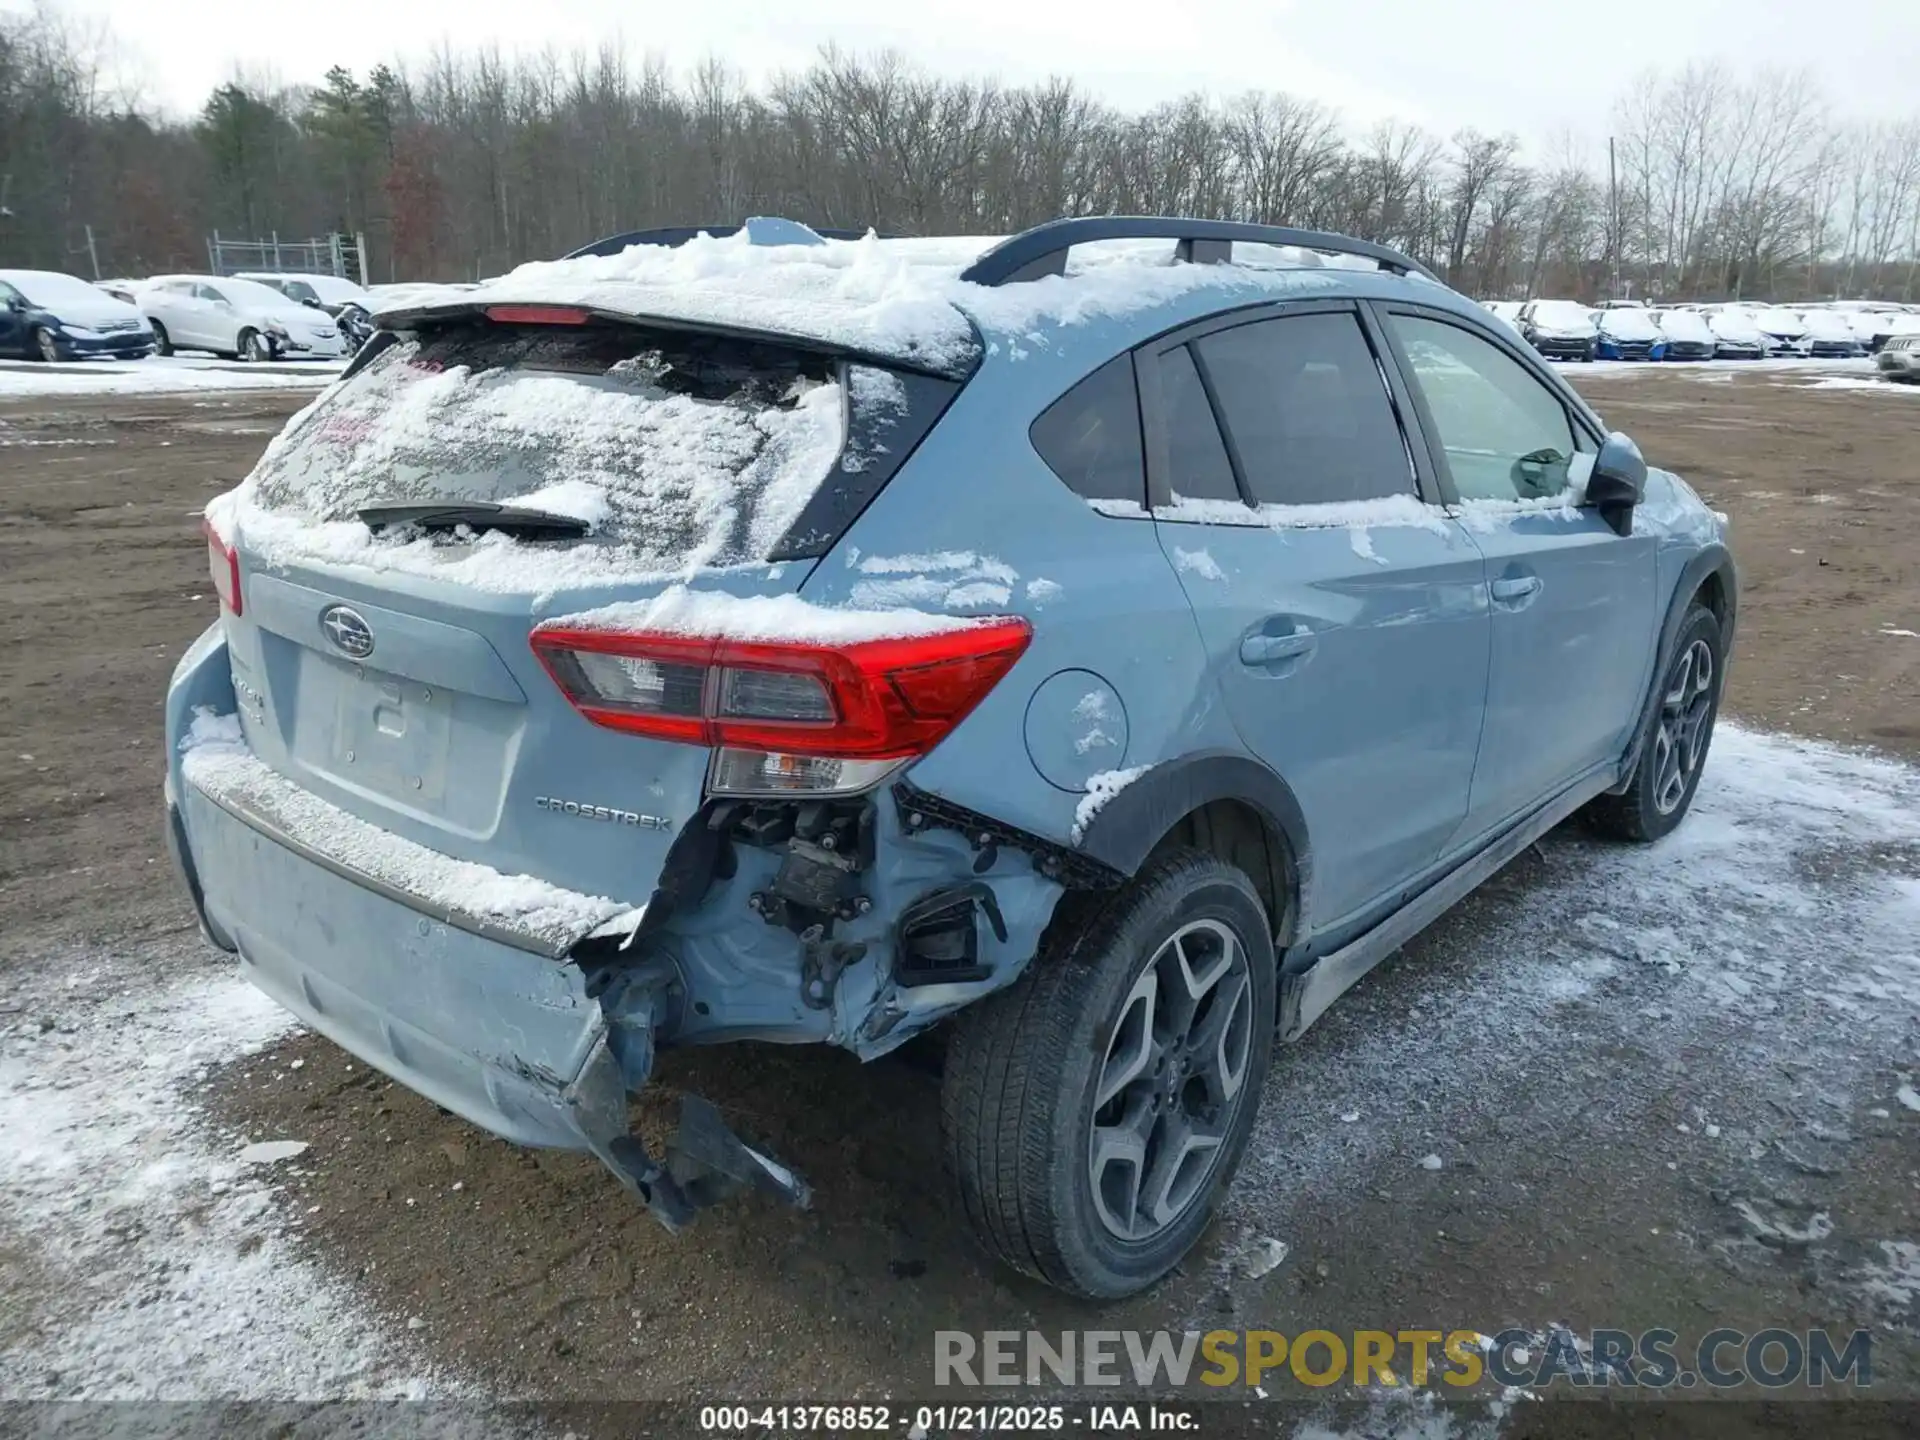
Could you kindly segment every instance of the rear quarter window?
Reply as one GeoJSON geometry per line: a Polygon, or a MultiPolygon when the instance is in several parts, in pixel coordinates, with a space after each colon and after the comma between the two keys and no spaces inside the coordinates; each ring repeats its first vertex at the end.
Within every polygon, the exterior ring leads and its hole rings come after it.
{"type": "Polygon", "coordinates": [[[1122,355],[1085,378],[1044,411],[1030,427],[1030,440],[1047,465],[1073,492],[1089,500],[1124,500],[1145,506],[1145,466],[1137,388],[1131,356],[1122,355]]]}

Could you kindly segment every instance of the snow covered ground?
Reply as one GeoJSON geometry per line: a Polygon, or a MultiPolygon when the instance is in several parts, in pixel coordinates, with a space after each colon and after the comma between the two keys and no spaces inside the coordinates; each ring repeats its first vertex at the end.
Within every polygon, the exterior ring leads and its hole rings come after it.
{"type": "Polygon", "coordinates": [[[1698,375],[1703,372],[1730,375],[1745,373],[1764,374],[1806,372],[1818,374],[1874,376],[1876,372],[1872,357],[1846,359],[1778,358],[1750,360],[1674,361],[1604,361],[1584,362],[1555,360],[1548,363],[1567,375],[1581,380],[1654,371],[1698,375]]]}
{"type": "MultiPolygon", "coordinates": [[[[1920,1012],[1920,770],[1862,753],[1722,725],[1693,814],[1672,838],[1650,848],[1615,847],[1563,833],[1357,991],[1277,1066],[1271,1093],[1224,1224],[1278,1259],[1267,1267],[1284,1280],[1315,1253],[1308,1236],[1316,1202],[1343,1214],[1347,1201],[1392,1174],[1396,1185],[1517,1189],[1527,1214],[1569,1200],[1516,1185],[1515,1173],[1577,1109],[1578,1153],[1593,1168],[1568,1178],[1575,1192],[1602,1188],[1611,1169],[1704,1173],[1726,1188],[1729,1225],[1660,1240],[1665,1197],[1641,1195],[1657,1222],[1647,1245],[1671,1244],[1675,1294],[1709,1261],[1734,1268],[1778,1262],[1768,1231],[1822,1236],[1807,1252],[1819,1302],[1833,1314],[1910,1328],[1920,1321],[1920,1230],[1858,1216],[1836,1180],[1791,1193],[1762,1174],[1775,1153],[1823,1155],[1878,1130],[1920,1137],[1912,1027],[1920,1012]],[[1651,1109],[1674,1090],[1689,1102],[1678,1127],[1650,1123],[1651,1109]],[[1624,1065],[1623,1043],[1655,1058],[1624,1065]],[[1770,1133],[1768,1105],[1793,1118],[1770,1133]],[[1577,1103],[1605,1086],[1609,1103],[1577,1103]]],[[[0,995],[0,1249],[27,1259],[12,1311],[22,1320],[0,1337],[0,1399],[479,1397],[471,1382],[435,1368],[405,1321],[373,1313],[344,1277],[357,1257],[315,1259],[303,1229],[301,1156],[246,1148],[302,1136],[222,1134],[196,1098],[217,1066],[291,1064],[275,1052],[295,1032],[285,1016],[190,938],[47,955],[0,995]]],[[[1298,1440],[1497,1437],[1506,1407],[1453,1409],[1403,1397],[1385,1403],[1358,1428],[1301,1427],[1298,1440]]],[[[1244,1292],[1229,1323],[1262,1323],[1264,1270],[1233,1282],[1244,1292]]],[[[1521,1324],[1544,1327],[1564,1319],[1547,1300],[1521,1324]]],[[[1158,1323],[1207,1327],[1217,1314],[1166,1315],[1158,1323]]],[[[1363,1255],[1401,1242],[1356,1244],[1340,1252],[1365,1264],[1363,1255]]],[[[1605,1231],[1597,1195],[1584,1223],[1605,1231]]]]}
{"type": "Polygon", "coordinates": [[[176,355],[133,361],[89,361],[53,364],[0,359],[0,399],[112,394],[142,395],[208,390],[246,390],[321,387],[333,380],[346,365],[342,360],[291,361],[259,364],[223,360],[212,356],[176,355]]]}
{"type": "Polygon", "coordinates": [[[420,1398],[452,1388],[407,1351],[402,1334],[363,1310],[349,1290],[295,1256],[293,1238],[303,1218],[275,1189],[300,1171],[298,1158],[262,1159],[246,1150],[250,1137],[211,1134],[197,1118],[192,1092],[212,1067],[266,1052],[294,1030],[293,1020],[224,965],[209,971],[200,956],[112,954],[50,956],[44,985],[15,997],[0,1042],[0,1235],[33,1258],[35,1303],[5,1341],[4,1399],[313,1399],[420,1398]],[[154,959],[174,959],[183,974],[154,991],[140,979],[154,959]]]}

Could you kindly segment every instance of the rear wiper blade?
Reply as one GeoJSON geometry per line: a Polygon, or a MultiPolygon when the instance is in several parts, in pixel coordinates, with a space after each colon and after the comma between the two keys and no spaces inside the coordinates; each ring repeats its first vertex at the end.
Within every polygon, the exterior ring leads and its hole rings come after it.
{"type": "Polygon", "coordinates": [[[374,531],[407,526],[429,529],[451,529],[464,526],[476,531],[498,530],[534,538],[577,538],[589,535],[592,526],[581,518],[535,508],[501,505],[487,501],[410,503],[372,506],[360,509],[357,516],[374,531]]]}

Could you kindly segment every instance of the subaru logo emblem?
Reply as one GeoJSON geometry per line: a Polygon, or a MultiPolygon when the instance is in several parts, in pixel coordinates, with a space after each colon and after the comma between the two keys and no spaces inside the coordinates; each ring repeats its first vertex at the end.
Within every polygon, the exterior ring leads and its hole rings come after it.
{"type": "Polygon", "coordinates": [[[365,619],[353,609],[344,605],[334,605],[321,612],[320,627],[338,650],[349,656],[358,659],[368,657],[375,648],[374,636],[365,619]]]}

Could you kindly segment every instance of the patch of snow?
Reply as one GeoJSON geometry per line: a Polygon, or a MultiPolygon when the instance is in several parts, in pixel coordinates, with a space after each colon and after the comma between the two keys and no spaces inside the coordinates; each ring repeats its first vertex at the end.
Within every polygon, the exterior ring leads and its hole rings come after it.
{"type": "Polygon", "coordinates": [[[1083,756],[1093,749],[1103,747],[1110,748],[1116,746],[1117,741],[1103,729],[1097,725],[1075,740],[1075,753],[1083,756]]]}
{"type": "Polygon", "coordinates": [[[612,507],[605,489],[588,481],[576,478],[563,480],[523,494],[507,496],[498,502],[503,505],[539,510],[579,520],[596,529],[605,525],[612,514],[612,507]]]}
{"type": "Polygon", "coordinates": [[[1903,1107],[1916,1112],[1920,1112],[1920,1093],[1911,1085],[1902,1085],[1896,1092],[1896,1099],[1903,1107]]]}
{"type": "Polygon", "coordinates": [[[1354,552],[1359,558],[1382,564],[1388,563],[1374,549],[1368,528],[1364,526],[1350,526],[1349,531],[1350,544],[1354,552]]]}
{"type": "Polygon", "coordinates": [[[1102,498],[1087,498],[1085,503],[1097,513],[1110,518],[1144,519],[1150,514],[1140,502],[1129,500],[1102,498]]]}
{"type": "MultiPolygon", "coordinates": [[[[1398,495],[1369,500],[1296,505],[1266,504],[1252,508],[1239,501],[1186,497],[1175,493],[1171,504],[1155,506],[1152,512],[1155,520],[1258,528],[1295,529],[1374,527],[1413,527],[1448,534],[1445,512],[1439,507],[1427,505],[1412,495],[1398,495]]],[[[1117,502],[1096,502],[1101,506],[1117,502]]]]}
{"type": "MultiPolygon", "coordinates": [[[[1287,1085],[1316,1094],[1327,1117],[1366,1114],[1366,1125],[1306,1119],[1279,1107],[1263,1109],[1224,1217],[1259,1233],[1291,1233],[1305,1197],[1368,1187],[1429,1148],[1432,1113],[1420,1099],[1436,1086],[1450,1094],[1449,1131],[1467,1136],[1504,1134],[1512,1112],[1506,1081],[1473,1077],[1476,1057],[1500,1052],[1504,1073],[1544,1080],[1572,1063],[1604,1069],[1616,1043],[1659,1055],[1719,1056],[1687,1083],[1740,1150],[1750,1121],[1737,1107],[1778,1077],[1781,1056],[1803,1057],[1828,1083],[1884,1092],[1882,1056],[1905,1056],[1920,992],[1913,937],[1920,932],[1920,879],[1901,873],[1902,857],[1920,842],[1920,769],[1878,755],[1749,730],[1721,720],[1691,812],[1679,829],[1650,847],[1617,847],[1565,826],[1540,842],[1536,857],[1484,888],[1473,903],[1431,927],[1400,963],[1368,978],[1290,1052],[1287,1085]]],[[[1646,1115],[1673,1093],[1664,1071],[1627,1076],[1607,1068],[1608,1082],[1629,1087],[1590,1146],[1638,1144],[1646,1115]]],[[[1829,1218],[1816,1225],[1806,1209],[1779,1218],[1801,1235],[1823,1229],[1839,1212],[1823,1204],[1829,1218]]]]}
{"type": "Polygon", "coordinates": [[[250,391],[323,388],[340,375],[344,362],[308,362],[263,366],[177,356],[153,357],[141,361],[119,362],[92,361],[57,364],[0,361],[0,398],[54,397],[104,394],[142,395],[208,391],[250,391]]]}
{"type": "Polygon", "coordinates": [[[1176,546],[1174,550],[1176,569],[1184,573],[1192,573],[1202,580],[1225,581],[1225,573],[1207,549],[1189,550],[1176,546]]]}
{"type": "Polygon", "coordinates": [[[870,556],[860,559],[856,568],[864,576],[882,577],[856,581],[849,596],[855,606],[878,608],[897,606],[933,605],[958,610],[1005,607],[1010,603],[1018,572],[996,559],[966,550],[917,555],[870,556]]]}
{"type": "Polygon", "coordinates": [[[1238,1267],[1242,1275],[1250,1279],[1260,1279],[1283,1264],[1290,1252],[1290,1245],[1274,1237],[1257,1237],[1249,1240],[1240,1253],[1238,1267]]]}
{"type": "Polygon", "coordinates": [[[857,568],[864,574],[881,575],[928,574],[952,571],[960,572],[971,578],[993,579],[1009,585],[1018,581],[1018,572],[991,556],[982,556],[970,551],[944,551],[935,553],[892,556],[867,555],[859,560],[857,568]]]}
{"type": "Polygon", "coordinates": [[[1153,767],[1145,765],[1123,769],[1098,772],[1088,779],[1085,794],[1077,804],[1070,835],[1073,842],[1077,844],[1082,840],[1086,829],[1102,808],[1124,789],[1147,773],[1153,767]]]}
{"type": "Polygon", "coordinates": [[[1090,691],[1082,696],[1075,706],[1072,715],[1074,719],[1085,721],[1099,721],[1111,718],[1111,712],[1106,693],[1101,691],[1090,691]]]}
{"type": "Polygon", "coordinates": [[[1913,1320],[1916,1301],[1920,1299],[1920,1244],[1907,1241],[1881,1241],[1878,1245],[1884,1259],[1863,1264],[1854,1277],[1857,1286],[1875,1308],[1896,1322],[1913,1320]]]}
{"type": "Polygon", "coordinates": [[[1417,1163],[1422,1170],[1433,1171],[1440,1171],[1444,1165],[1443,1158],[1436,1153],[1429,1153],[1421,1158],[1417,1163]]]}
{"type": "Polygon", "coordinates": [[[1911,638],[1920,638],[1920,633],[1910,629],[1891,627],[1883,627],[1879,633],[1889,636],[1911,638]]]}
{"type": "Polygon", "coordinates": [[[1037,605],[1043,604],[1059,597],[1064,591],[1061,585],[1049,579],[1037,578],[1028,582],[1025,588],[1025,595],[1027,600],[1037,605]]]}
{"type": "Polygon", "coordinates": [[[241,1164],[270,1164],[299,1156],[310,1148],[307,1142],[295,1141],[269,1141],[249,1144],[240,1151],[237,1158],[241,1164]]]}
{"type": "Polygon", "coordinates": [[[683,635],[725,637],[740,640],[788,640],[830,644],[925,635],[961,629],[977,622],[964,617],[935,614],[908,608],[884,609],[840,608],[818,605],[793,594],[743,597],[673,586],[650,600],[624,602],[552,618],[550,623],[574,628],[664,631],[683,635]]]}
{"type": "Polygon", "coordinates": [[[305,1260],[269,1177],[204,1128],[191,1102],[192,1089],[215,1067],[258,1052],[293,1031],[294,1019],[229,968],[181,982],[117,990],[84,1009],[61,1005],[79,1024],[41,1035],[13,1035],[0,1046],[0,1233],[46,1275],[34,1289],[44,1297],[8,1338],[7,1398],[17,1400],[209,1400],[416,1399],[454,1392],[351,1293],[305,1260]]]}
{"type": "MultiPolygon", "coordinates": [[[[558,949],[636,907],[604,897],[579,894],[528,875],[507,875],[477,863],[458,860],[393,834],[333,806],[273,771],[240,742],[190,737],[181,766],[185,780],[211,798],[263,811],[299,844],[418,899],[433,909],[476,915],[502,927],[526,933],[558,949]]],[[[193,727],[198,731],[204,717],[196,715],[193,727]]]]}

